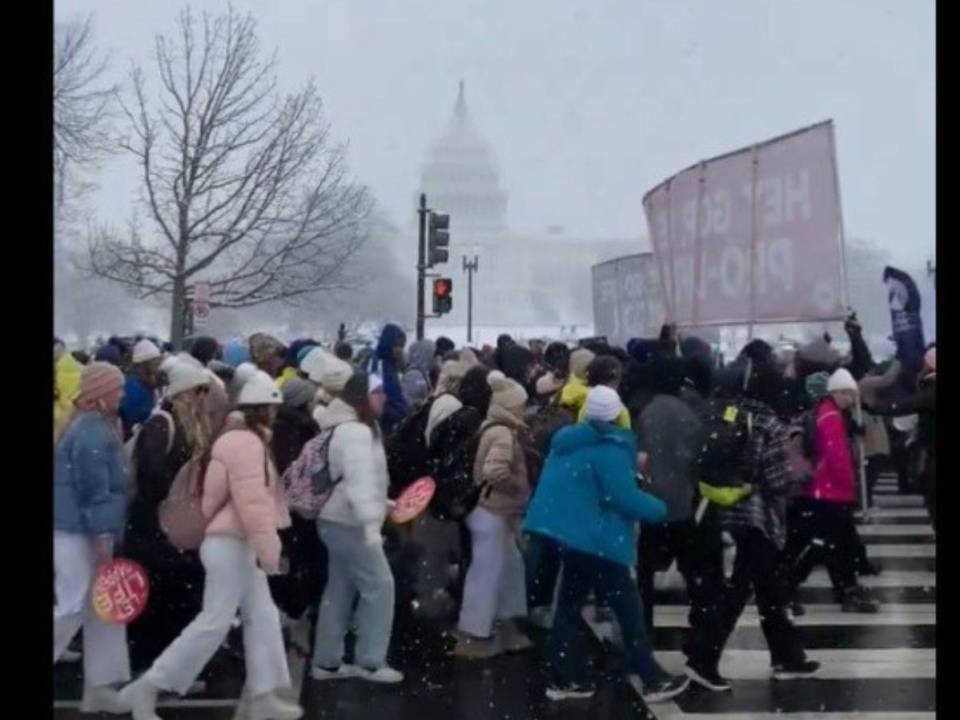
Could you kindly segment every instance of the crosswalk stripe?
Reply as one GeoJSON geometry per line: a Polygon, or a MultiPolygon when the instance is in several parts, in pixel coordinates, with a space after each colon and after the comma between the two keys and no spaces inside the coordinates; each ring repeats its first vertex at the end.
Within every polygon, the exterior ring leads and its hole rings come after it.
{"type": "MultiPolygon", "coordinates": [[[[157,707],[161,709],[167,708],[174,709],[206,709],[231,708],[238,704],[236,699],[162,699],[157,702],[157,707]]],[[[54,709],[79,710],[82,703],[79,701],[74,701],[54,700],[53,705],[54,709]]]]}
{"type": "Polygon", "coordinates": [[[657,717],[661,720],[935,720],[936,712],[850,712],[794,713],[769,712],[727,713],[683,713],[675,703],[657,706],[657,717]]]}
{"type": "Polygon", "coordinates": [[[932,527],[928,524],[904,525],[894,525],[879,523],[875,523],[865,524],[858,527],[858,532],[865,540],[870,536],[920,535],[935,537],[932,527]]]}
{"type": "MultiPolygon", "coordinates": [[[[936,572],[922,571],[904,570],[906,571],[887,571],[878,576],[869,576],[860,578],[860,583],[867,587],[936,587],[936,572]]],[[[833,587],[826,570],[819,568],[812,572],[810,578],[805,585],[811,587],[833,587]]]]}
{"type": "MultiPolygon", "coordinates": [[[[824,679],[891,678],[936,678],[936,664],[935,649],[880,649],[867,651],[839,649],[811,651],[810,657],[822,664],[816,677],[824,679]]],[[[721,675],[731,680],[759,680],[771,677],[771,671],[769,650],[726,650],[719,667],[721,675]]],[[[662,651],[654,653],[666,670],[675,673],[684,673],[686,658],[682,651],[662,651]]]]}
{"type": "Polygon", "coordinates": [[[924,499],[919,496],[899,495],[879,495],[874,498],[875,505],[882,508],[924,508],[924,499]]]}
{"type": "Polygon", "coordinates": [[[878,545],[871,545],[867,552],[870,558],[936,558],[936,545],[878,545]]]}
{"type": "MultiPolygon", "coordinates": [[[[934,604],[918,603],[916,604],[882,604],[880,613],[873,614],[843,613],[839,605],[805,605],[806,614],[794,619],[794,624],[801,626],[834,625],[864,626],[901,625],[936,625],[936,609],[934,604]]],[[[654,612],[654,626],[669,627],[689,627],[688,619],[689,607],[682,605],[656,605],[654,612]]],[[[759,627],[759,615],[756,605],[750,605],[744,611],[738,623],[738,627],[759,627]]]]}

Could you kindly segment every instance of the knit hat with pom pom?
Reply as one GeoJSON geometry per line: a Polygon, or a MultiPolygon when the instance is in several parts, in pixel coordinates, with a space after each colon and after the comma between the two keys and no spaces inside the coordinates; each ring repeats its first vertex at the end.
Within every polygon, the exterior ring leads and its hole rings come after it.
{"type": "Polygon", "coordinates": [[[525,405],[528,398],[526,391],[520,384],[513,380],[508,378],[501,371],[493,371],[487,376],[487,381],[491,388],[492,392],[491,404],[499,406],[507,410],[514,410],[525,405]]]}

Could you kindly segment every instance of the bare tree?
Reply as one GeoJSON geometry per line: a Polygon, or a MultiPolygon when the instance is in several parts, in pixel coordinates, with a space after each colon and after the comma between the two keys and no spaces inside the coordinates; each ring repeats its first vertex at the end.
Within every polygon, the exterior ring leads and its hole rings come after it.
{"type": "Polygon", "coordinates": [[[62,210],[69,197],[68,184],[75,180],[74,191],[79,192],[82,187],[75,175],[76,169],[94,167],[110,147],[109,137],[111,118],[111,108],[118,87],[105,83],[105,76],[108,66],[108,56],[98,52],[93,43],[92,18],[88,16],[82,20],[74,20],[55,26],[54,69],[53,73],[55,198],[58,211],[62,210]]]}
{"type": "Polygon", "coordinates": [[[262,59],[254,18],[237,14],[232,8],[225,15],[195,18],[188,8],[180,14],[175,37],[158,36],[154,47],[160,102],[152,108],[143,69],[133,68],[133,99],[123,105],[131,133],[121,144],[140,164],[149,236],[134,224],[122,235],[104,228],[90,235],[90,268],[97,274],[120,283],[140,297],[171,297],[171,342],[181,342],[190,289],[199,279],[210,284],[212,307],[240,308],[278,301],[291,302],[350,284],[346,263],[364,241],[364,220],[373,206],[368,191],[347,177],[344,145],[332,143],[317,89],[312,80],[296,93],[285,95],[278,90],[274,56],[262,59]]]}

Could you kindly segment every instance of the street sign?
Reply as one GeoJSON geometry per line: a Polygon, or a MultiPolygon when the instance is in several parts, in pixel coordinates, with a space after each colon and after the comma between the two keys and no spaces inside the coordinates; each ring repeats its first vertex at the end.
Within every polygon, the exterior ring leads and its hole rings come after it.
{"type": "Polygon", "coordinates": [[[207,283],[197,283],[195,287],[194,297],[192,305],[195,326],[200,327],[205,326],[209,318],[211,309],[210,302],[210,285],[207,283]]]}

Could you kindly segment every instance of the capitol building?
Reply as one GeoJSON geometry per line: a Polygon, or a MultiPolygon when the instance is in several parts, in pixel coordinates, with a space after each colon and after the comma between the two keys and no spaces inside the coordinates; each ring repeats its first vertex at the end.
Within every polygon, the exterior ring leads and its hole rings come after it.
{"type": "MultiPolygon", "coordinates": [[[[646,239],[616,240],[571,237],[554,227],[540,235],[527,235],[511,232],[508,223],[509,194],[503,189],[495,151],[476,126],[468,109],[463,81],[444,133],[430,146],[421,173],[419,193],[426,193],[429,208],[450,215],[450,261],[430,270],[452,278],[454,286],[453,311],[441,319],[427,321],[427,336],[447,334],[460,343],[466,339],[467,309],[467,274],[463,270],[463,257],[478,257],[479,269],[474,275],[474,342],[492,342],[500,332],[508,332],[517,337],[582,337],[592,334],[591,268],[596,262],[647,249],[646,239]]],[[[430,312],[430,299],[425,304],[430,312]]]]}

